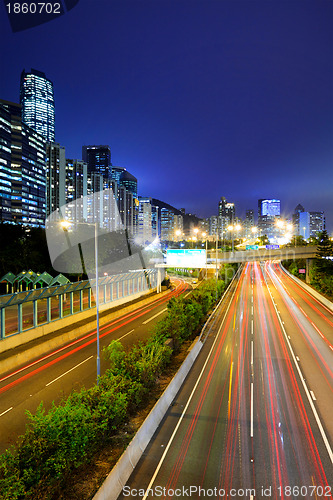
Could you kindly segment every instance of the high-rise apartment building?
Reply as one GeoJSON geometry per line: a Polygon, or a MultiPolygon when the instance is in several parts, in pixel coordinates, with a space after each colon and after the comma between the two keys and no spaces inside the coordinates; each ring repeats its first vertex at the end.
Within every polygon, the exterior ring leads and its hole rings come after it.
{"type": "Polygon", "coordinates": [[[55,138],[55,109],[53,83],[46,76],[43,72],[32,69],[29,73],[23,70],[21,74],[20,93],[20,103],[22,107],[22,121],[43,136],[46,141],[54,142],[55,138]]]}
{"type": "Polygon", "coordinates": [[[158,226],[157,222],[158,212],[158,207],[154,206],[150,197],[139,197],[138,223],[137,226],[137,238],[138,242],[144,245],[149,244],[158,237],[158,226]]]}
{"type": "Polygon", "coordinates": [[[221,197],[219,204],[218,217],[219,215],[219,229],[218,229],[220,237],[227,231],[228,226],[235,224],[236,213],[235,208],[235,204],[227,201],[225,197],[221,197]]]}
{"type": "Polygon", "coordinates": [[[20,104],[0,100],[1,115],[0,140],[0,192],[1,206],[0,211],[3,221],[14,222],[34,227],[41,227],[45,226],[46,206],[46,181],[45,140],[40,134],[22,122],[20,104]]]}

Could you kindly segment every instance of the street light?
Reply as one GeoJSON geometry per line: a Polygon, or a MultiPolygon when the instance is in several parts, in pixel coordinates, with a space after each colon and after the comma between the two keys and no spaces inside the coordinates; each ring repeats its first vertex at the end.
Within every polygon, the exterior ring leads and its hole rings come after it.
{"type": "MultiPolygon", "coordinates": [[[[97,334],[97,385],[99,385],[100,371],[100,346],[99,323],[99,293],[98,270],[98,223],[83,223],[77,222],[74,224],[79,225],[94,226],[95,230],[94,234],[95,246],[95,266],[96,288],[96,312],[97,334]]],[[[75,223],[68,220],[61,220],[60,224],[67,233],[70,226],[75,223]]]]}
{"type": "Polygon", "coordinates": [[[182,234],[180,229],[177,229],[175,232],[176,238],[177,243],[179,240],[180,235],[182,234]]]}
{"type": "Polygon", "coordinates": [[[230,235],[232,239],[232,254],[234,250],[233,232],[232,234],[233,229],[233,226],[231,225],[230,224],[227,228],[230,233],[230,235]]]}
{"type": "Polygon", "coordinates": [[[206,280],[207,278],[207,236],[206,232],[203,232],[202,235],[205,239],[205,249],[206,265],[206,280]]]}
{"type": "Polygon", "coordinates": [[[216,278],[216,301],[217,303],[218,293],[218,266],[217,262],[218,246],[218,230],[216,230],[216,274],[215,272],[216,278]]]}
{"type": "Polygon", "coordinates": [[[235,226],[230,225],[229,227],[228,225],[228,230],[231,232],[232,236],[232,254],[234,251],[234,236],[233,231],[238,231],[242,229],[242,226],[240,224],[236,224],[235,226]]]}

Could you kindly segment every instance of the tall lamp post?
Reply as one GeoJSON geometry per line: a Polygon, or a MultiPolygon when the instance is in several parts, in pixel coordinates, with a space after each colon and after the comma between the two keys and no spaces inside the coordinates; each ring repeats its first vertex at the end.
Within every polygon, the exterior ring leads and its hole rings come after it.
{"type": "Polygon", "coordinates": [[[203,231],[202,236],[205,237],[205,249],[206,265],[206,280],[207,278],[207,235],[205,231],[204,233],[203,231]]]}
{"type": "Polygon", "coordinates": [[[217,303],[218,293],[218,264],[217,266],[218,258],[217,259],[218,251],[218,230],[216,230],[216,274],[215,272],[216,280],[216,301],[217,303]]]}
{"type": "Polygon", "coordinates": [[[230,224],[227,228],[229,232],[232,239],[232,254],[234,251],[234,246],[233,231],[233,226],[231,225],[230,224]]]}
{"type": "MultiPolygon", "coordinates": [[[[74,224],[79,225],[94,226],[94,231],[95,253],[95,268],[96,290],[96,299],[95,297],[96,305],[96,320],[97,326],[96,330],[97,336],[97,385],[99,385],[100,371],[100,346],[99,323],[99,293],[98,270],[98,223],[79,223],[77,222],[74,224]]],[[[63,220],[59,223],[67,233],[68,229],[74,222],[67,220],[63,220]]]]}

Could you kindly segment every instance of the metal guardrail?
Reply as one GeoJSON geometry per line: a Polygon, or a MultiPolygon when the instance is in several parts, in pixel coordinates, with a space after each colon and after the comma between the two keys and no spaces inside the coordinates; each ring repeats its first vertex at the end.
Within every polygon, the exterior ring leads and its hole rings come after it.
{"type": "MultiPolygon", "coordinates": [[[[0,340],[12,335],[19,334],[25,331],[75,314],[95,307],[95,301],[92,291],[95,287],[96,279],[37,289],[0,296],[0,340]]],[[[156,287],[158,279],[158,272],[155,268],[137,271],[116,275],[99,278],[99,304],[102,305],[156,287]]]]}

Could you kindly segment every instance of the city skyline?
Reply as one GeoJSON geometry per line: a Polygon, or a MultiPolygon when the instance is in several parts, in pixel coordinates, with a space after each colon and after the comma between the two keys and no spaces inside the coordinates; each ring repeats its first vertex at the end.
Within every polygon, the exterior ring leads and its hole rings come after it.
{"type": "Polygon", "coordinates": [[[217,213],[217,204],[222,195],[236,204],[236,211],[244,216],[246,209],[255,209],[259,198],[280,198],[282,215],[291,215],[299,202],[309,211],[325,211],[327,227],[332,232],[332,170],[333,148],[331,139],[333,128],[332,66],[333,36],[331,31],[333,5],[314,2],[272,5],[261,2],[197,3],[187,10],[188,2],[149,4],[145,2],[108,5],[97,1],[91,18],[87,18],[89,2],[82,0],[75,9],[62,18],[24,32],[13,34],[5,17],[1,21],[2,31],[8,40],[8,50],[4,55],[3,72],[0,88],[0,98],[19,103],[19,77],[23,68],[35,68],[45,73],[54,84],[56,117],[55,140],[65,146],[68,157],[81,159],[81,147],[86,144],[110,144],[114,164],[125,168],[139,179],[139,195],[155,197],[204,218],[217,213]],[[101,25],[94,36],[85,41],[83,34],[90,24],[101,25]],[[106,23],[112,27],[108,39],[101,34],[106,23]],[[19,50],[23,43],[29,47],[26,51],[19,50]]]}

